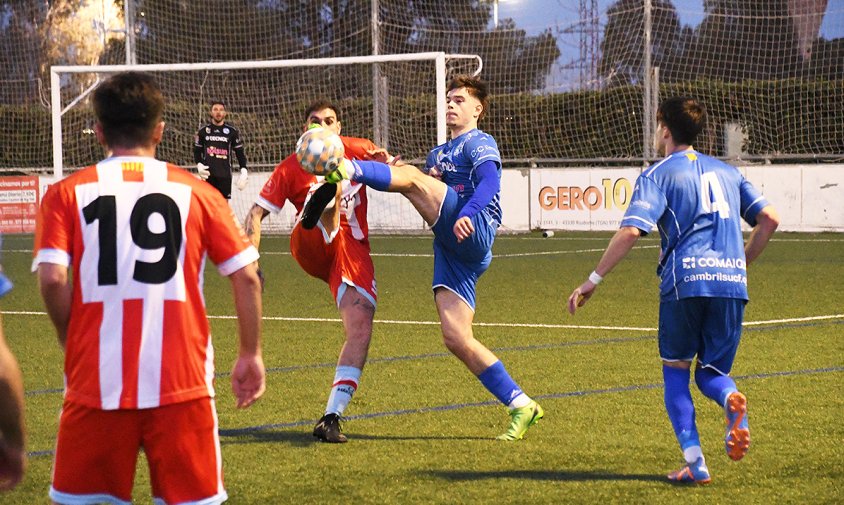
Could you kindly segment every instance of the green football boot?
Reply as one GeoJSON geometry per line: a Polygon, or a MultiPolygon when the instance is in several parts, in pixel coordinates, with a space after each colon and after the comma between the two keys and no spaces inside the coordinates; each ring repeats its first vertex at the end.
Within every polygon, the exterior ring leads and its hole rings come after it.
{"type": "Polygon", "coordinates": [[[531,400],[530,404],[524,407],[514,409],[510,411],[511,421],[509,428],[505,433],[496,437],[498,440],[509,441],[514,441],[522,439],[529,428],[543,418],[545,412],[540,405],[535,401],[531,400]]]}

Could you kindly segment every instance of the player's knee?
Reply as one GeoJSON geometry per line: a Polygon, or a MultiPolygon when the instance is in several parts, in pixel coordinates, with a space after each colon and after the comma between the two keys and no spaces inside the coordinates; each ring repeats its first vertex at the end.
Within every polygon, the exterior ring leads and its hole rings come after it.
{"type": "Polygon", "coordinates": [[[470,339],[461,332],[457,331],[448,331],[444,329],[443,334],[443,343],[450,352],[459,356],[462,355],[463,351],[469,347],[469,341],[470,339]]]}

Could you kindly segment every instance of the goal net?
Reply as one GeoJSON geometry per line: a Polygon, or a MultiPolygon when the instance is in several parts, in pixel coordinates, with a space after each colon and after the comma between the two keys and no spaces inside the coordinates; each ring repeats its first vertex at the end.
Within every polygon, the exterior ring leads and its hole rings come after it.
{"type": "MultiPolygon", "coordinates": [[[[210,100],[223,100],[227,105],[227,121],[239,129],[244,140],[250,175],[245,191],[232,190],[231,204],[239,220],[244,218],[275,166],[292,152],[305,122],[305,110],[315,99],[325,99],[338,105],[343,135],[368,138],[411,163],[424,163],[428,150],[446,140],[444,88],[449,74],[480,71],[481,59],[472,55],[447,55],[443,53],[415,54],[293,60],[144,65],[58,66],[51,69],[54,174],[59,179],[67,172],[93,163],[104,156],[93,132],[94,120],[89,95],[103,79],[116,72],[130,70],[153,72],[165,96],[165,134],[157,153],[158,158],[194,170],[193,153],[194,136],[199,128],[209,122],[210,100]]],[[[370,190],[369,225],[374,232],[404,232],[425,230],[424,222],[408,202],[399,195],[382,193],[370,190]]],[[[295,223],[295,211],[289,203],[280,214],[267,216],[263,228],[269,232],[288,232],[295,223]]],[[[235,178],[239,167],[233,158],[235,178]]]]}

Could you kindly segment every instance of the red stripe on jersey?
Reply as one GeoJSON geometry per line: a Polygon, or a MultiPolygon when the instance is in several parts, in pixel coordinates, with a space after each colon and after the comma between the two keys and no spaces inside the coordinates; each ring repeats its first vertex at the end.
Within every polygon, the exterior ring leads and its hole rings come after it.
{"type": "Polygon", "coordinates": [[[123,300],[122,371],[122,390],[120,395],[119,408],[124,409],[130,409],[137,408],[139,372],[139,359],[141,342],[143,315],[143,300],[135,299],[123,300]]]}
{"type": "MultiPolygon", "coordinates": [[[[103,304],[99,302],[85,304],[86,310],[72,310],[67,332],[67,341],[64,347],[68,350],[78,350],[74,352],[65,352],[65,360],[64,367],[66,378],[66,386],[65,399],[85,404],[97,408],[101,407],[101,400],[100,395],[101,387],[99,367],[100,341],[98,337],[99,329],[103,319],[103,304]]],[[[78,307],[82,306],[79,286],[75,285],[72,307],[78,307]]]]}
{"type": "Polygon", "coordinates": [[[197,394],[203,392],[207,394],[211,386],[212,377],[206,377],[206,366],[210,366],[207,352],[208,338],[200,338],[189,340],[184,339],[182,335],[191,332],[193,328],[203,328],[202,335],[208,335],[207,319],[199,317],[186,311],[183,303],[176,301],[164,301],[164,312],[167,331],[163,335],[161,354],[164,365],[161,378],[161,403],[173,403],[195,398],[197,394]],[[188,361],[178,359],[186,354],[195,358],[188,361]]]}

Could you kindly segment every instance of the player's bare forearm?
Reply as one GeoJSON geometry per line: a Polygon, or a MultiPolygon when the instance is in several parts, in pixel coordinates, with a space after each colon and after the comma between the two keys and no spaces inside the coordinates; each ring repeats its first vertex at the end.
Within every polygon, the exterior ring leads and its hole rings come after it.
{"type": "Polygon", "coordinates": [[[260,343],[262,310],[262,304],[259,279],[254,265],[250,264],[228,276],[231,282],[238,322],[239,332],[239,354],[244,355],[261,355],[260,343]]]}
{"type": "Polygon", "coordinates": [[[266,210],[255,203],[250,210],[245,219],[244,226],[244,230],[247,236],[255,248],[259,249],[261,237],[261,226],[262,220],[270,213],[266,210]]]}
{"type": "Polygon", "coordinates": [[[634,246],[641,235],[641,231],[638,228],[626,226],[619,229],[612,238],[607,248],[595,269],[596,273],[603,277],[613,270],[616,265],[622,261],[634,246]]]}
{"type": "Polygon", "coordinates": [[[595,269],[595,272],[600,276],[594,283],[591,279],[592,276],[575,289],[570,295],[567,301],[567,307],[570,314],[575,314],[576,310],[586,304],[593,295],[597,286],[596,282],[600,282],[600,278],[608,274],[629,252],[638,240],[642,231],[634,227],[623,227],[618,230],[611,240],[601,259],[595,269]]]}
{"type": "Polygon", "coordinates": [[[47,312],[57,332],[58,339],[63,348],[66,342],[67,328],[69,321],[72,297],[72,285],[68,282],[68,268],[62,265],[43,263],[38,266],[38,278],[41,295],[44,301],[47,312]]]}
{"type": "Polygon", "coordinates": [[[260,289],[260,282],[252,264],[230,275],[238,320],[239,334],[239,347],[238,356],[232,372],[232,387],[238,408],[246,408],[256,401],[263,393],[265,389],[265,373],[260,344],[262,311],[260,289]]]}
{"type": "Polygon", "coordinates": [[[746,263],[749,264],[759,257],[767,245],[771,237],[776,230],[779,224],[779,217],[777,212],[772,206],[768,205],[762,209],[756,217],[756,223],[745,246],[746,263]]]}

